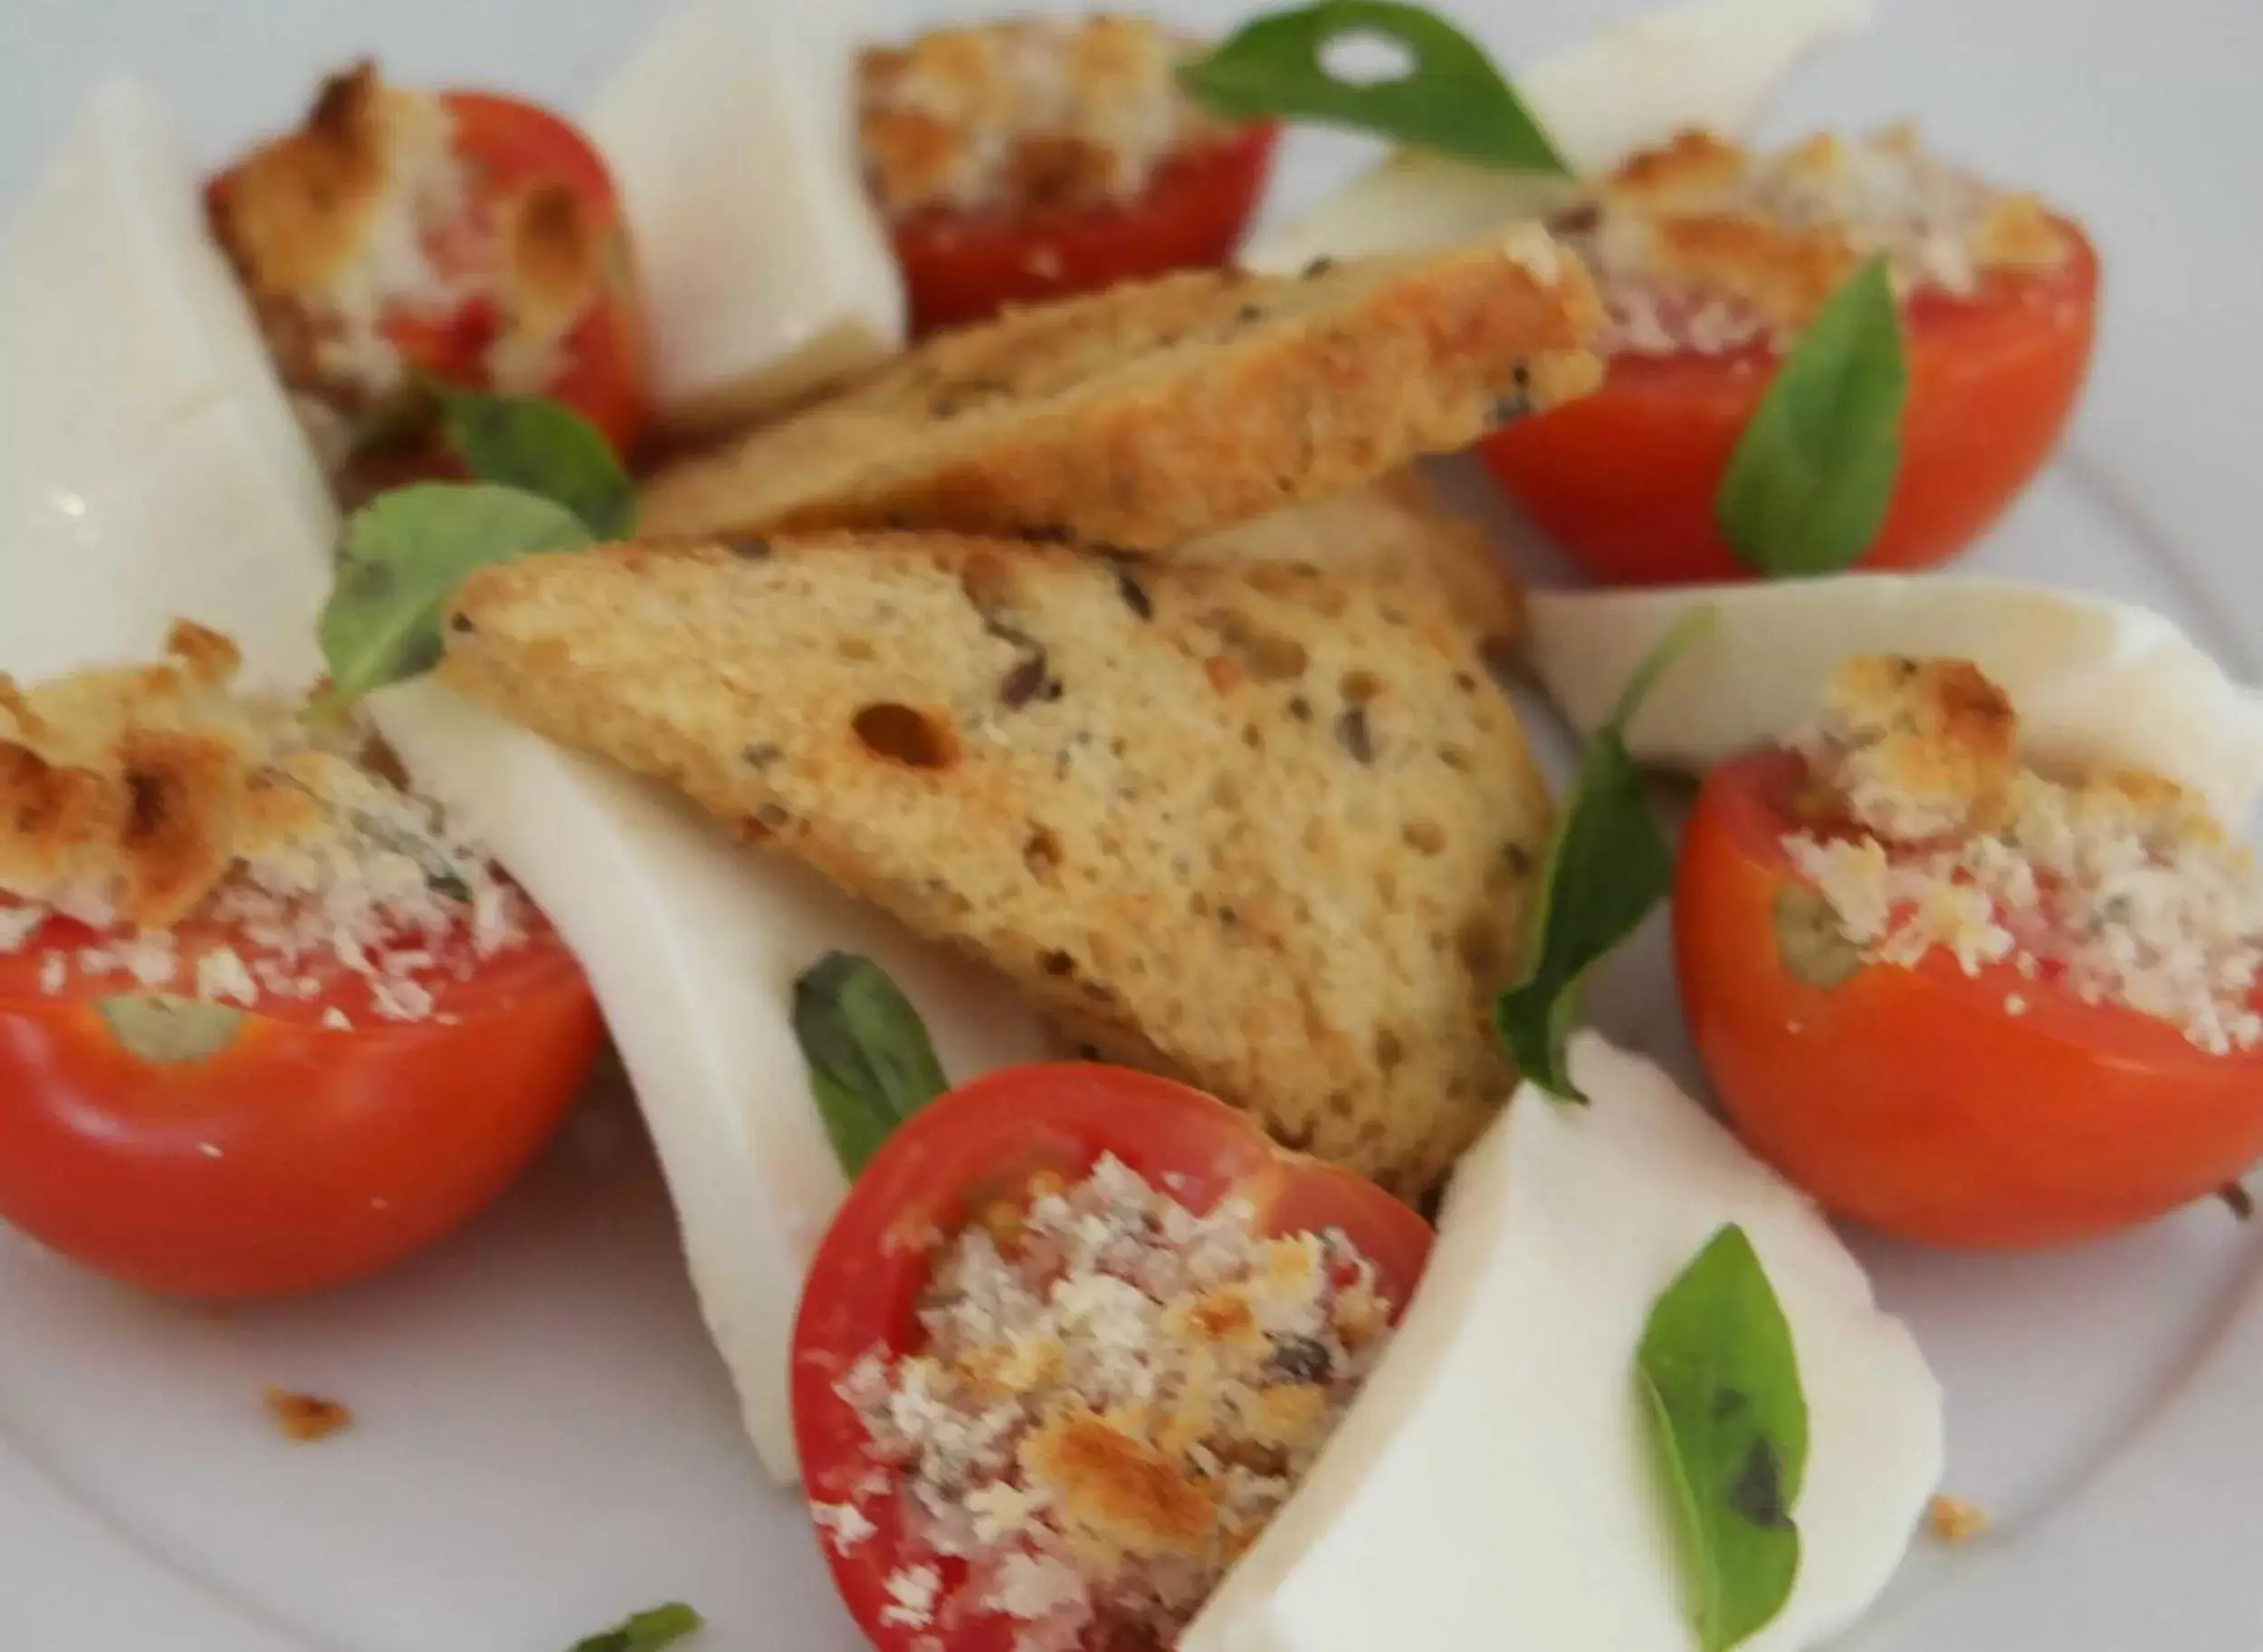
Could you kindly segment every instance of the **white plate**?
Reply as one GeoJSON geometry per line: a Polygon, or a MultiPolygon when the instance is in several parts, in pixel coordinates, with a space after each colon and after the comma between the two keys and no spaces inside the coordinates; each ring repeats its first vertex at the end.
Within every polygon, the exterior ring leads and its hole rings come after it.
{"type": "MultiPolygon", "coordinates": [[[[592,1107],[527,1184],[457,1242],[375,1285],[314,1303],[218,1316],[146,1302],[0,1242],[0,1614],[8,1644],[59,1652],[553,1652],[636,1608],[681,1597],[707,1612],[709,1647],[840,1652],[855,1647],[794,1502],[768,1486],[744,1445],[674,1254],[667,1208],[631,1116],[617,1101],[592,1107]],[[288,1447],[263,1423],[258,1394],[270,1382],[343,1397],[361,1416],[356,1430],[318,1448],[288,1447]]],[[[2263,9],[2199,0],[2107,8],[2054,0],[1887,0],[1885,25],[1805,81],[1781,125],[1866,123],[1917,112],[1940,145],[2008,179],[2032,179],[2086,218],[2106,254],[2109,291],[2101,364],[2072,447],[1977,560],[2137,597],[2168,610],[2252,680],[2263,594],[2252,551],[2252,387],[2263,381],[2262,227],[2248,158],[2263,147],[2263,9]]],[[[1966,1550],[1922,1550],[1856,1646],[1867,1649],[2224,1652],[2257,1645],[2263,1619],[2263,1294],[2255,1240],[2213,1204],[2125,1239],[2061,1256],[1973,1261],[1867,1244],[1887,1301],[1912,1316],[1950,1391],[1953,1487],[1996,1514],[1995,1534],[1966,1550]]],[[[572,106],[656,6],[634,0],[466,5],[461,0],[281,0],[193,8],[160,0],[14,0],[0,10],[0,56],[17,78],[0,107],[0,201],[12,198],[99,72],[130,66],[177,100],[213,151],[292,112],[318,68],[376,46],[404,77],[492,81],[572,106]]],[[[1597,1010],[1621,1038],[1685,1056],[1657,936],[1616,966],[1597,1010]]],[[[1463,13],[1513,60],[1622,5],[1472,4],[1463,13]]],[[[1310,193],[1355,146],[1302,138],[1286,194],[1310,193]]],[[[1196,1],[1164,9],[1216,26],[1233,14],[1196,1]]],[[[877,7],[890,24],[946,9],[902,0],[877,7]]]]}

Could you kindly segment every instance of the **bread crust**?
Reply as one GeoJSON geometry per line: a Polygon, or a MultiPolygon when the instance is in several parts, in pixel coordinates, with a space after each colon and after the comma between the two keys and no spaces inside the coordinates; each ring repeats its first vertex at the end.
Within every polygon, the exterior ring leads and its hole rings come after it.
{"type": "Polygon", "coordinates": [[[444,676],[532,728],[676,787],[751,843],[789,853],[927,935],[949,941],[1002,969],[1057,1021],[1115,1053],[1135,1052],[1251,1111],[1282,1141],[1417,1196],[1434,1184],[1506,1097],[1511,1079],[1490,1027],[1489,1002],[1513,969],[1522,915],[1546,832],[1547,799],[1508,702],[1488,679],[1468,631],[1437,610],[1351,601],[1324,573],[1148,566],[1127,591],[1122,567],[1057,546],[941,535],[834,535],[624,547],[576,557],[533,557],[473,575],[453,607],[444,676]]]}
{"type": "Polygon", "coordinates": [[[1053,535],[1163,554],[1198,536],[1358,487],[1418,455],[1458,450],[1503,421],[1584,394],[1600,382],[1601,362],[1586,349],[1600,313],[1582,267],[1530,225],[1445,253],[1358,261],[1286,279],[1227,272],[1192,272],[1035,309],[931,339],[867,384],[791,420],[662,471],[645,491],[643,519],[649,531],[709,533],[867,528],[1053,535]]]}

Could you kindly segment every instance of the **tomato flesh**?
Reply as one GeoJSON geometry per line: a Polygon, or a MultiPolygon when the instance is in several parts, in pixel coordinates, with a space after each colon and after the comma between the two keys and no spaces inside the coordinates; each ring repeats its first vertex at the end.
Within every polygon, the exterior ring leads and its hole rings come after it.
{"type": "Polygon", "coordinates": [[[1802,883],[1782,847],[1803,767],[1796,757],[1771,751],[1724,766],[1705,781],[1682,846],[1673,912],[1683,1005],[1702,1061],[1728,1118],[1752,1148],[1833,1211],[1895,1235],[1947,1246],[2046,1247],[2092,1238],[2161,1216],[2236,1179],[2263,1155],[2263,1053],[2208,1054],[2168,1023],[2119,1006],[2087,1003],[2067,988],[1998,963],[1970,975],[1938,949],[1912,968],[1872,962],[1829,988],[1807,985],[1786,968],[1775,924],[1778,897],[1802,883]]]}
{"type": "MultiPolygon", "coordinates": [[[[1385,1295],[1402,1309],[1418,1284],[1433,1234],[1412,1209],[1359,1176],[1283,1151],[1225,1103],[1170,1081],[1122,1068],[1087,1064],[1049,1064],[1008,1070],[975,1081],[931,1104],[896,1132],[859,1177],[821,1244],[807,1277],[793,1343],[792,1399],[797,1449],[807,1494],[814,1504],[852,1499],[874,1468],[864,1427],[835,1385],[871,1351],[912,1352],[924,1341],[915,1313],[937,1246],[1001,1198],[1013,1198],[1042,1170],[1075,1181],[1110,1153],[1190,1210],[1206,1213],[1231,1196],[1251,1203],[1261,1235],[1339,1228],[1375,1266],[1385,1295]]],[[[850,1548],[825,1545],[836,1583],[855,1619],[882,1652],[940,1644],[952,1652],[1010,1652],[1019,1629],[1009,1619],[988,1612],[951,1622],[940,1643],[924,1640],[936,1631],[886,1622],[888,1583],[907,1549],[894,1499],[880,1499],[871,1509],[876,1533],[850,1548]]],[[[939,1560],[945,1596],[965,1580],[963,1561],[939,1560]]]]}
{"type": "MultiPolygon", "coordinates": [[[[375,1274],[446,1235],[492,1201],[549,1136],[586,1076],[603,1034],[594,1000],[578,965],[546,925],[523,943],[474,966],[467,979],[434,979],[434,1016],[412,1023],[368,1018],[368,991],[354,977],[327,981],[317,998],[272,1000],[243,1015],[224,1045],[204,1057],[163,1061],[135,1055],[104,1018],[97,1000],[139,990],[129,977],[77,981],[53,997],[39,985],[43,958],[95,939],[81,926],[54,918],[20,950],[0,960],[0,1217],[55,1251],[109,1275],[155,1292],[215,1300],[272,1296],[339,1284],[375,1274]],[[357,1017],[349,1029],[322,1024],[330,1008],[357,1017]]],[[[185,928],[179,944],[186,961],[217,946],[257,957],[239,936],[185,928]]]]}
{"type": "MultiPolygon", "coordinates": [[[[1751,578],[1714,523],[1714,502],[1732,454],[1774,373],[1774,353],[1758,347],[1727,355],[1615,355],[1598,393],[1513,423],[1485,439],[1481,456],[1501,486],[1551,539],[1599,578],[1615,584],[1666,584],[1751,578]]],[[[2056,448],[2086,376],[2094,338],[2099,270],[2095,253],[2074,224],[2058,222],[2072,251],[2064,268],[2048,275],[1993,274],[1971,300],[1922,292],[1906,306],[1905,327],[1910,379],[1900,473],[1886,521],[1859,564],[1869,568],[1918,568],[1944,560],[1970,543],[2001,515],[2056,448]]]]}
{"type": "Polygon", "coordinates": [[[937,209],[909,215],[893,226],[893,243],[906,287],[911,326],[915,335],[988,319],[1007,305],[1055,300],[1182,269],[1213,267],[1225,263],[1240,240],[1262,192],[1280,131],[1276,123],[1256,123],[1166,161],[1137,198],[1119,207],[968,212],[937,209]]]}

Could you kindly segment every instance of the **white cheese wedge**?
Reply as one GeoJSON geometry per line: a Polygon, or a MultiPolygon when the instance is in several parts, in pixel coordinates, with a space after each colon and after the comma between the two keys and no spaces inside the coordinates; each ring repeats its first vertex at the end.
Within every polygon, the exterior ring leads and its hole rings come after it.
{"type": "MultiPolygon", "coordinates": [[[[1633,155],[1694,126],[1729,137],[1747,131],[1786,77],[1819,47],[1869,24],[1871,0],[1683,0],[1678,4],[1606,26],[1513,76],[1520,94],[1576,173],[1586,177],[1608,172],[1633,155]]],[[[1488,169],[1429,152],[1401,149],[1283,227],[1256,239],[1241,259],[1249,269],[1282,274],[1300,270],[1315,259],[1423,249],[1475,238],[1507,222],[1545,215],[1562,202],[1570,186],[1558,178],[1488,169]]]]}
{"type": "Polygon", "coordinates": [[[923,1015],[946,1072],[958,1080],[1048,1053],[1038,1021],[1001,979],[916,939],[892,920],[784,860],[756,855],[660,791],[606,765],[560,750],[429,679],[394,686],[371,697],[369,710],[420,788],[434,797],[522,883],[555,924],[588,974],[658,1152],[702,1312],[737,1388],[747,1428],[764,1463],[782,1483],[796,1476],[788,1395],[789,1335],[806,1265],[845,1187],[811,1095],[788,1014],[793,979],[829,949],[865,953],[885,968],[923,1015]]]}
{"type": "Polygon", "coordinates": [[[1864,1612],[1896,1570],[1943,1464],[1943,1423],[1940,1389],[1904,1325],[1876,1309],[1861,1267],[1805,1199],[1759,1163],[1657,1066],[1581,1033],[1571,1064],[1592,1104],[1568,1107],[1528,1088],[1456,1171],[1428,1275],[1393,1346],[1316,1467],[1178,1643],[1182,1652],[1316,1652],[1525,1646],[1561,1652],[1686,1652],[1692,1642],[1634,1383],[1635,1352],[1654,1301],[1722,1223],[1740,1223],[1752,1242],[1789,1318],[1811,1417],[1809,1466],[1794,1513],[1802,1534],[1802,1562],[1790,1600],[1745,1652],[1789,1652],[1829,1639],[1864,1612]]]}
{"type": "Polygon", "coordinates": [[[790,0],[694,0],[651,33],[594,102],[587,124],[618,184],[645,297],[658,417],[683,434],[744,419],[790,402],[893,353],[903,342],[904,299],[892,249],[862,184],[854,121],[854,5],[797,5],[790,0]]]}
{"type": "Polygon", "coordinates": [[[326,487],[271,368],[246,302],[204,224],[198,171],[167,110],[140,83],[120,79],[100,87],[0,233],[0,564],[6,570],[0,610],[0,671],[28,678],[154,654],[173,618],[184,616],[228,633],[244,651],[249,683],[302,687],[320,670],[313,625],[328,589],[336,519],[326,487]]]}
{"type": "Polygon", "coordinates": [[[2263,785],[2263,696],[2237,683],[2162,615],[2105,597],[1992,578],[1930,573],[1920,576],[1867,575],[1672,589],[1534,593],[1530,603],[1530,661],[1544,688],[1583,733],[1607,714],[1631,672],[1684,612],[1710,606],[1715,616],[1660,682],[1628,730],[1630,750],[1642,762],[1699,773],[1729,758],[1778,740],[1816,707],[1831,671],[1848,655],[1875,653],[1968,658],[2004,689],[2020,713],[2024,753],[2049,771],[2077,771],[2099,766],[2148,768],[2204,796],[2227,824],[2242,822],[2263,785]]]}

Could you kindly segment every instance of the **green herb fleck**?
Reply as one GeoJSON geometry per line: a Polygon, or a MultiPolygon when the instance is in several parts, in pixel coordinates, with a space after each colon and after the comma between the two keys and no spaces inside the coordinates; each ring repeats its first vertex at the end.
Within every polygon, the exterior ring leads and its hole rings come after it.
{"type": "Polygon", "coordinates": [[[794,987],[793,1020],[824,1125],[847,1176],[855,1178],[894,1129],[950,1087],[920,1016],[894,982],[874,961],[858,955],[831,951],[800,977],[794,987]]]}
{"type": "Polygon", "coordinates": [[[116,1043],[138,1060],[158,1065],[192,1063],[215,1056],[229,1046],[245,1017],[242,1009],[166,993],[131,993],[96,998],[93,1007],[116,1043]]]}
{"type": "Polygon", "coordinates": [[[1886,261],[1875,257],[1862,265],[1826,302],[1784,358],[1737,443],[1714,501],[1715,522],[1740,561],[1771,578],[1835,572],[1854,563],[1874,540],[1888,511],[1900,463],[1902,418],[1909,377],[1897,310],[1886,261]]]}
{"type": "Polygon", "coordinates": [[[1656,1303],[1638,1351],[1637,1376],[1658,1479],[1666,1489],[1681,1561],[1685,1600],[1701,1652],[1725,1652],[1764,1628],[1784,1608],[1799,1572],[1801,1540],[1791,1513],[1803,1478],[1808,1446],[1808,1410],[1788,1323],[1753,1247],[1740,1227],[1722,1227],[1656,1303]]]}
{"type": "Polygon", "coordinates": [[[1523,976],[1495,1002],[1495,1028],[1525,1078],[1563,1100],[1585,1102],[1569,1070],[1567,1047],[1587,975],[1633,932],[1672,886],[1674,854],[1648,808],[1638,770],[1625,743],[1625,728],[1656,683],[1713,615],[1709,607],[1689,613],[1668,632],[1633,675],[1611,714],[1589,740],[1571,795],[1558,813],[1527,921],[1523,976]]]}
{"type": "Polygon", "coordinates": [[[597,429],[564,404],[542,396],[491,395],[438,387],[446,438],[475,479],[533,493],[571,511],[601,541],[625,538],[633,529],[635,512],[635,490],[613,447],[597,429]]]}
{"type": "Polygon", "coordinates": [[[1448,22],[1421,6],[1388,0],[1324,0],[1254,18],[1208,54],[1181,66],[1180,81],[1192,96],[1219,114],[1237,119],[1286,117],[1348,126],[1488,166],[1568,176],[1571,168],[1517,94],[1479,46],[1448,22]],[[1329,48],[1338,43],[1378,35],[1404,50],[1411,65],[1405,74],[1361,82],[1339,78],[1323,62],[1329,48]]]}
{"type": "Polygon", "coordinates": [[[616,1627],[577,1642],[570,1652],[658,1652],[700,1632],[705,1626],[701,1615],[690,1606],[679,1602],[667,1604],[634,1614],[616,1627]]]}
{"type": "Polygon", "coordinates": [[[347,526],[339,578],[320,621],[319,636],[329,667],[330,688],[318,711],[333,711],[388,683],[421,674],[438,664],[444,651],[439,622],[444,606],[465,578],[476,568],[539,551],[585,549],[593,540],[583,521],[557,503],[515,489],[487,483],[421,483],[386,492],[356,513],[347,526]]]}

